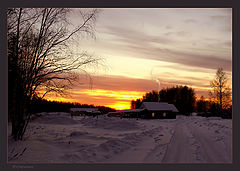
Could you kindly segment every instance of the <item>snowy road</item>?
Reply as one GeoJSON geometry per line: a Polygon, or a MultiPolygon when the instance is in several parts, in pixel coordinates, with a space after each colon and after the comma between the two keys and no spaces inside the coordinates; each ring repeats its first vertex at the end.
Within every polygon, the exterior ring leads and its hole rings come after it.
{"type": "Polygon", "coordinates": [[[54,114],[48,114],[34,121],[30,124],[24,141],[15,143],[9,136],[9,162],[18,163],[112,163],[232,163],[232,120],[225,120],[218,118],[191,117],[179,116],[175,119],[158,120],[124,119],[103,117],[95,118],[87,117],[72,118],[67,114],[56,113],[54,114]],[[27,149],[21,154],[25,148],[27,149]]]}
{"type": "Polygon", "coordinates": [[[227,138],[228,143],[232,137],[225,135],[226,137],[222,135],[219,140],[218,137],[219,129],[215,129],[213,130],[209,127],[205,127],[200,124],[196,121],[187,117],[180,116],[174,123],[173,129],[171,130],[172,136],[167,139],[165,137],[165,143],[156,143],[156,140],[161,141],[160,136],[158,136],[163,134],[156,134],[158,131],[151,131],[156,133],[150,138],[148,137],[144,138],[140,144],[129,150],[124,153],[118,155],[114,158],[111,158],[110,162],[125,163],[232,163],[232,153],[229,149],[231,148],[231,144],[224,144],[224,138],[227,138]]]}
{"type": "MultiPolygon", "coordinates": [[[[198,126],[196,121],[192,122],[194,120],[189,120],[189,118],[178,118],[175,128],[175,133],[174,133],[170,143],[169,144],[165,155],[161,163],[232,163],[232,156],[230,151],[227,151],[227,147],[224,141],[220,141],[216,137],[219,136],[214,134],[219,133],[219,129],[217,129],[212,132],[209,127],[205,127],[200,124],[198,126]]],[[[228,136],[227,139],[232,138],[228,136]]],[[[222,136],[222,140],[223,140],[224,136],[222,136]]],[[[232,146],[229,143],[228,146],[232,146]]]]}
{"type": "Polygon", "coordinates": [[[194,148],[192,148],[192,145],[190,140],[193,139],[193,138],[187,125],[185,121],[181,119],[177,120],[173,135],[170,142],[167,147],[167,150],[162,161],[164,163],[191,163],[196,162],[194,154],[194,148]]]}

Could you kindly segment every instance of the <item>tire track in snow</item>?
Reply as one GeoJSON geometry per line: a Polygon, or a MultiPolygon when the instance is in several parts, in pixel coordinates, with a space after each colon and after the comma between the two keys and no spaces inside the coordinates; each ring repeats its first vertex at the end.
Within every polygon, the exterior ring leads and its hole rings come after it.
{"type": "Polygon", "coordinates": [[[174,131],[172,128],[172,125],[169,129],[169,125],[167,126],[165,126],[164,129],[161,129],[161,132],[156,132],[153,138],[155,143],[154,143],[153,147],[146,156],[143,161],[143,163],[161,163],[162,160],[164,156],[167,149],[167,147],[170,142],[173,135],[174,131]]]}
{"type": "Polygon", "coordinates": [[[186,119],[183,117],[179,117],[176,121],[176,127],[175,125],[174,133],[169,144],[167,145],[167,149],[162,161],[162,163],[195,163],[199,161],[196,158],[196,149],[193,142],[194,142],[194,138],[186,125],[186,119]]]}

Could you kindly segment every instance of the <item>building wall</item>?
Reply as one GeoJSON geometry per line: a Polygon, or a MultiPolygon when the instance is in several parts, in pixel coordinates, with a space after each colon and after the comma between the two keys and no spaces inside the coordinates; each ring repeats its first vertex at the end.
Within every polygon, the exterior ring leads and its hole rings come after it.
{"type": "Polygon", "coordinates": [[[134,118],[151,119],[176,119],[176,113],[171,111],[153,111],[145,110],[141,112],[131,112],[121,113],[117,113],[109,114],[108,116],[122,117],[127,118],[134,118]]]}
{"type": "Polygon", "coordinates": [[[141,118],[152,119],[175,119],[176,117],[176,113],[175,113],[171,111],[148,111],[141,115],[141,118]]]}

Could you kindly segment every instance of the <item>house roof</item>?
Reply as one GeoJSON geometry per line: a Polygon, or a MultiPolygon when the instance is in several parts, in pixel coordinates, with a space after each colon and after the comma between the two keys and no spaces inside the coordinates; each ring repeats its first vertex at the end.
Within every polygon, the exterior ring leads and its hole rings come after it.
{"type": "Polygon", "coordinates": [[[162,111],[160,110],[165,111],[169,111],[178,112],[177,108],[172,104],[164,103],[166,102],[143,102],[140,108],[143,109],[145,109],[153,111],[160,111],[158,110],[162,111]]]}

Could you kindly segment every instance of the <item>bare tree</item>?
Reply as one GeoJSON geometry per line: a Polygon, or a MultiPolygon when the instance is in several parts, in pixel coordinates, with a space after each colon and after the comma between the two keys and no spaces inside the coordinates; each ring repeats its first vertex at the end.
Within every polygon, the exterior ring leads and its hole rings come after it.
{"type": "Polygon", "coordinates": [[[89,64],[97,64],[100,59],[83,52],[74,53],[71,48],[71,44],[74,43],[84,34],[91,35],[94,39],[94,24],[99,11],[97,9],[87,10],[82,9],[78,10],[73,10],[78,12],[78,24],[74,25],[71,21],[69,16],[73,13],[72,9],[60,8],[13,8],[7,10],[8,28],[8,45],[9,77],[9,117],[12,123],[12,134],[15,140],[21,140],[28,124],[30,118],[30,114],[27,110],[32,98],[40,95],[43,97],[50,92],[62,93],[71,86],[78,76],[74,71],[80,70],[87,74],[87,73],[82,67],[89,64]]]}
{"type": "Polygon", "coordinates": [[[214,99],[214,101],[218,104],[220,109],[226,108],[229,104],[231,101],[231,90],[228,84],[227,85],[228,79],[226,72],[224,72],[222,68],[218,68],[216,75],[213,81],[210,82],[211,88],[212,86],[212,91],[209,92],[210,97],[214,99]]]}

